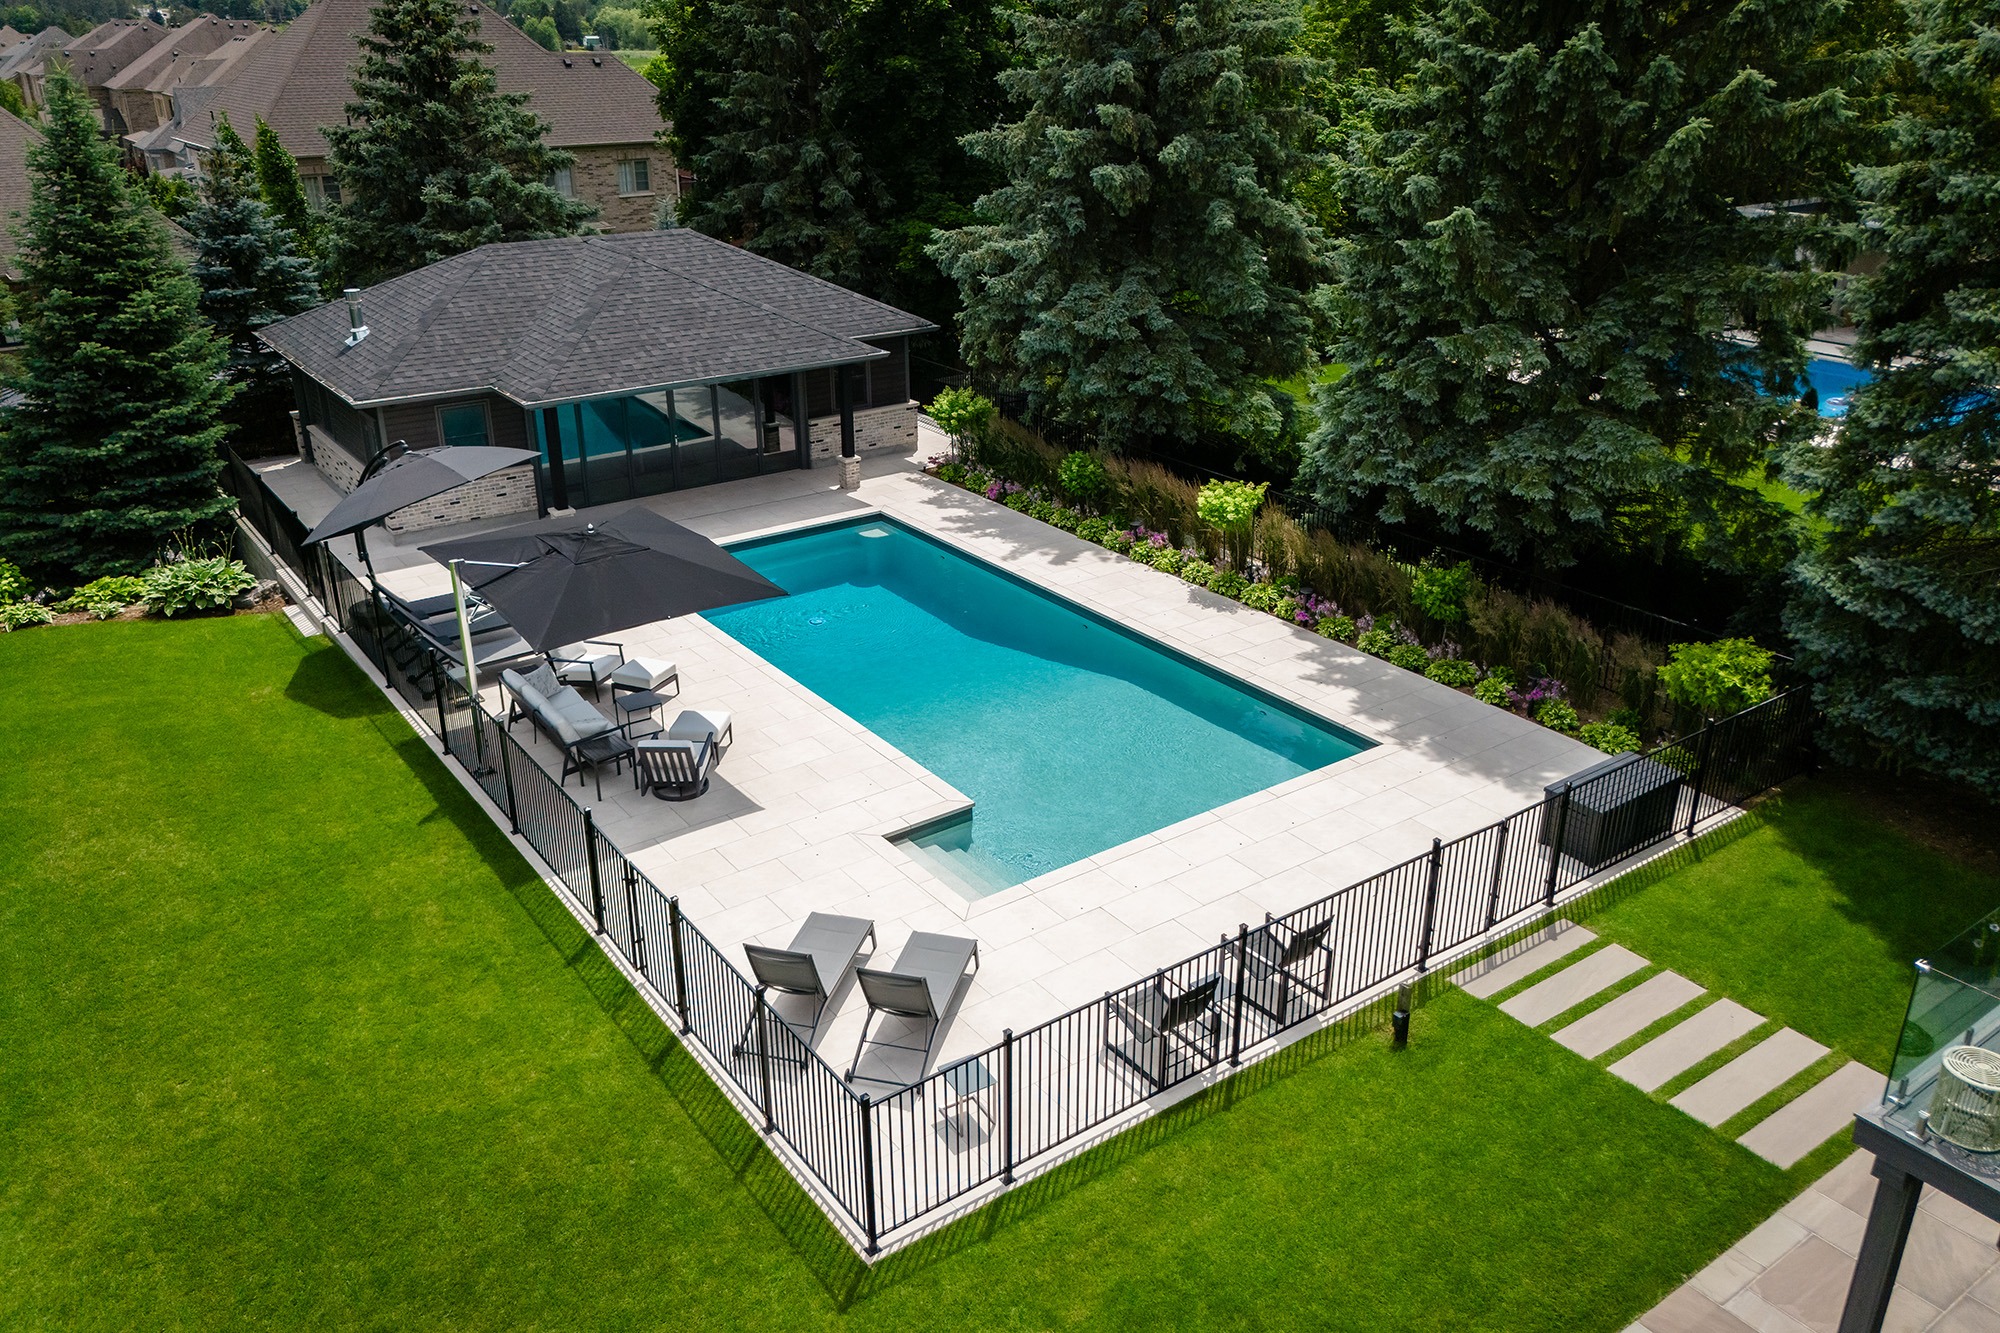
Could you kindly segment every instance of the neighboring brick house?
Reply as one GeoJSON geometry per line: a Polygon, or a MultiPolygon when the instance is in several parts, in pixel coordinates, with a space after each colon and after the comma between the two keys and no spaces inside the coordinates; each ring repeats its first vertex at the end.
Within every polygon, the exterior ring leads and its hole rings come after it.
{"type": "Polygon", "coordinates": [[[369,458],[386,445],[492,444],[534,449],[541,461],[455,490],[390,522],[398,530],[554,508],[584,507],[828,462],[850,445],[855,456],[915,448],[918,412],[908,390],[908,338],[935,329],[929,322],[689,229],[493,244],[430,265],[359,293],[357,310],[337,302],[269,326],[259,336],[291,363],[306,454],[340,491],[352,490],[369,458]]]}
{"type": "Polygon", "coordinates": [[[30,107],[44,106],[47,75],[55,69],[65,68],[82,84],[109,125],[111,99],[107,84],[119,73],[152,51],[169,30],[146,19],[120,19],[107,22],[76,39],[44,55],[39,62],[22,68],[17,80],[30,107]]]}
{"type": "MultiPolygon", "coordinates": [[[[553,54],[485,5],[467,4],[492,52],[488,57],[501,91],[528,93],[530,107],[548,123],[547,144],[574,152],[577,163],[551,184],[598,207],[598,228],[620,232],[653,228],[661,202],[674,200],[679,176],[670,154],[655,139],[663,127],[651,83],[614,57],[585,51],[553,54]]],[[[173,93],[173,121],[132,141],[151,171],[187,170],[212,145],[214,120],[224,113],[247,138],[260,115],[298,161],[308,195],[318,201],[338,200],[338,186],[330,174],[324,126],[344,123],[360,36],[368,27],[371,0],[317,0],[301,16],[200,86],[184,85],[173,93]]]]}
{"type": "Polygon", "coordinates": [[[52,26],[0,49],[0,78],[15,84],[27,100],[31,86],[39,88],[38,82],[31,85],[29,75],[31,71],[39,80],[43,60],[76,40],[60,27],[52,26]]]}
{"type": "Polygon", "coordinates": [[[251,21],[201,15],[164,35],[153,47],[112,76],[104,85],[108,101],[105,113],[106,129],[115,136],[126,137],[156,128],[172,117],[172,92],[184,84],[200,85],[271,30],[251,21]]]}

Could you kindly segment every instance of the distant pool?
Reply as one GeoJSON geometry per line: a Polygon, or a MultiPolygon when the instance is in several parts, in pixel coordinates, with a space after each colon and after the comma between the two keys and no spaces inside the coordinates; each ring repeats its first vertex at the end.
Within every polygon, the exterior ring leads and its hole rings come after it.
{"type": "Polygon", "coordinates": [[[1807,384],[1816,395],[1819,415],[1826,418],[1838,418],[1847,415],[1855,391],[1871,379],[1869,373],[1843,361],[1815,358],[1808,362],[1806,373],[1807,384]]]}
{"type": "Polygon", "coordinates": [[[964,792],[975,803],[970,817],[916,832],[905,844],[971,897],[991,893],[1356,753],[1371,742],[1158,646],[887,519],[876,518],[733,546],[733,553],[792,595],[706,614],[713,624],[964,792]]]}

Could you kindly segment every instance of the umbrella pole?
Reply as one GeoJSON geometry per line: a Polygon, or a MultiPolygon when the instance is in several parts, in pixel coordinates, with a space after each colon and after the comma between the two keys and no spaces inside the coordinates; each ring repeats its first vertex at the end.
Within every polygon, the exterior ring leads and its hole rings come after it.
{"type": "Polygon", "coordinates": [[[477,715],[481,707],[472,640],[460,569],[461,561],[454,559],[449,562],[454,600],[470,706],[474,712],[473,725],[475,740],[477,777],[484,773],[483,744],[483,729],[477,715]]]}

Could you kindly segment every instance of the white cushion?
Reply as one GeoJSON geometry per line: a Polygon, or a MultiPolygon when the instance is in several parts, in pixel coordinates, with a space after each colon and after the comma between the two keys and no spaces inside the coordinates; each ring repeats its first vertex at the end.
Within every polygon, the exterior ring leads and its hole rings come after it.
{"type": "Polygon", "coordinates": [[[615,729],[615,725],[573,689],[564,689],[546,699],[545,712],[559,724],[557,729],[567,745],[575,740],[605,733],[615,729]],[[564,735],[564,726],[570,734],[564,735]]]}
{"type": "Polygon", "coordinates": [[[656,689],[667,680],[678,675],[675,663],[654,659],[634,658],[629,660],[612,672],[608,679],[614,685],[649,691],[656,689]]]}
{"type": "Polygon", "coordinates": [[[707,739],[718,740],[731,729],[732,715],[728,711],[717,709],[695,710],[682,710],[664,734],[667,738],[695,742],[707,739]]]}

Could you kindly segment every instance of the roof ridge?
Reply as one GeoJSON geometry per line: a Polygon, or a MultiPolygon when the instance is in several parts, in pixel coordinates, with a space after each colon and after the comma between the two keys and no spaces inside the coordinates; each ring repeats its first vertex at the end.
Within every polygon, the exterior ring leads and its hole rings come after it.
{"type": "MultiPolygon", "coordinates": [[[[629,264],[605,264],[605,246],[588,247],[588,242],[596,238],[586,236],[573,238],[540,238],[557,241],[574,239],[585,244],[590,264],[604,267],[602,277],[593,284],[576,317],[570,321],[565,332],[573,345],[580,343],[588,325],[601,313],[616,282],[630,268],[629,264]]],[[[567,356],[563,366],[552,366],[541,379],[533,382],[533,390],[538,399],[547,392],[550,380],[558,377],[567,364],[567,356]]],[[[519,352],[505,363],[505,369],[511,370],[530,350],[522,339],[519,352]]],[[[495,375],[496,387],[500,377],[495,375]]]]}
{"type": "MultiPolygon", "coordinates": [[[[387,363],[376,377],[378,384],[386,381],[396,373],[452,299],[471,279],[480,266],[472,263],[460,263],[455,266],[463,271],[455,279],[440,286],[427,305],[415,328],[390,351],[387,363]]],[[[440,262],[445,265],[479,254],[476,249],[440,262]]],[[[405,276],[435,271],[436,266],[428,266],[405,276]]],[[[385,287],[391,283],[381,283],[376,288],[385,287]]]]}

